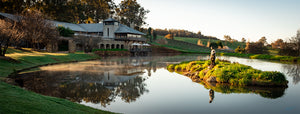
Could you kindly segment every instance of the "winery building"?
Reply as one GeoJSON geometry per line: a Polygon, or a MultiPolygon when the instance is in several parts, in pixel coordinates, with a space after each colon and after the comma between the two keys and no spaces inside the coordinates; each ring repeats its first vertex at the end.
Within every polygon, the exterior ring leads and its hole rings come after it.
{"type": "MultiPolygon", "coordinates": [[[[62,40],[67,41],[69,42],[67,44],[69,48],[69,51],[73,52],[77,50],[83,50],[82,44],[81,44],[77,41],[74,39],[93,38],[99,38],[99,40],[97,40],[97,46],[92,48],[105,49],[126,49],[130,50],[135,49],[143,49],[143,47],[146,47],[150,45],[146,43],[146,38],[143,37],[145,34],[125,25],[122,24],[116,20],[111,18],[108,18],[101,23],[85,24],[76,24],[64,22],[55,21],[49,20],[50,21],[57,26],[64,26],[65,28],[69,28],[75,32],[73,38],[62,38],[62,40]]],[[[1,13],[0,11],[0,18],[7,18],[15,21],[18,16],[6,13],[1,13]]]]}

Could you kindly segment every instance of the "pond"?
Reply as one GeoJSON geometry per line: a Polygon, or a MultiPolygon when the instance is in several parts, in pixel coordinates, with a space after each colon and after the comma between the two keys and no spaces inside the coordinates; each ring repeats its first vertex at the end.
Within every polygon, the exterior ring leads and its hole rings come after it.
{"type": "Polygon", "coordinates": [[[99,109],[122,113],[165,113],[257,113],[300,113],[300,99],[299,101],[300,93],[300,64],[287,64],[233,57],[220,56],[216,58],[228,60],[232,62],[237,62],[265,71],[279,71],[284,73],[289,82],[287,88],[244,87],[217,84],[213,85],[202,83],[195,83],[187,77],[173,72],[169,72],[165,67],[169,64],[178,63],[182,61],[200,60],[208,60],[208,55],[179,55],[175,56],[161,56],[139,57],[114,57],[98,60],[54,65],[42,67],[18,74],[15,79],[15,84],[32,91],[45,95],[62,98],[85,105],[99,109]]]}

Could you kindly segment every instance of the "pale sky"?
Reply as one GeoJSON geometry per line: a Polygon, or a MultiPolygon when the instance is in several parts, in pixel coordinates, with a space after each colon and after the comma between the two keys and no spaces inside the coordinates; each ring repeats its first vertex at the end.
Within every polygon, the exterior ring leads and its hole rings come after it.
{"type": "MultiPolygon", "coordinates": [[[[267,37],[268,44],[280,38],[285,40],[296,35],[297,30],[300,29],[300,0],[137,0],[144,8],[150,10],[150,13],[146,14],[148,26],[144,26],[147,27],[166,29],[165,28],[183,29],[195,32],[201,31],[203,35],[214,36],[222,40],[224,35],[230,35],[231,37],[240,41],[243,37],[252,41],[256,41],[263,36],[267,37]]],[[[115,0],[115,4],[119,4],[121,0],[115,0]]]]}

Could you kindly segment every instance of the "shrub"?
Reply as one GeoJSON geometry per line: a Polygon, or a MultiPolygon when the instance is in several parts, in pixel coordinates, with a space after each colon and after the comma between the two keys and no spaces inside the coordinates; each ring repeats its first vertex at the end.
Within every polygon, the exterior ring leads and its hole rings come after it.
{"type": "Polygon", "coordinates": [[[58,30],[60,35],[66,37],[72,37],[74,35],[74,31],[69,28],[65,28],[64,26],[58,26],[57,28],[58,30]]]}

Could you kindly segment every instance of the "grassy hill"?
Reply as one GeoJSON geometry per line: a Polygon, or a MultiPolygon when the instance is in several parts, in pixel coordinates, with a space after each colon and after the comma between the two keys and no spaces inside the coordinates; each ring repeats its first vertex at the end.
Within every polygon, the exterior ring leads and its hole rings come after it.
{"type": "Polygon", "coordinates": [[[178,51],[182,52],[193,53],[209,53],[210,51],[210,49],[206,47],[197,46],[197,45],[185,42],[174,40],[166,39],[168,43],[166,44],[160,44],[156,42],[152,43],[152,44],[164,47],[178,51]]]}
{"type": "MultiPolygon", "coordinates": [[[[155,43],[154,41],[152,44],[164,47],[171,49],[172,49],[183,52],[198,53],[210,53],[210,51],[211,49],[206,47],[207,43],[209,40],[210,39],[201,39],[202,43],[206,46],[198,46],[197,43],[199,39],[200,38],[196,38],[178,37],[174,37],[174,40],[166,39],[162,36],[158,36],[158,37],[155,43]],[[167,41],[167,43],[161,43],[158,41],[163,39],[167,41]]],[[[229,48],[233,49],[233,50],[239,46],[245,46],[245,43],[237,42],[233,42],[233,43],[222,41],[223,45],[227,44],[229,48]]],[[[217,52],[226,52],[228,51],[222,50],[217,50],[217,52]]],[[[215,42],[220,41],[222,40],[210,40],[211,42],[215,42]]]]}
{"type": "MultiPolygon", "coordinates": [[[[245,47],[245,43],[239,42],[234,42],[230,43],[232,42],[227,42],[226,40],[226,42],[222,40],[211,40],[209,41],[214,42],[221,41],[224,46],[226,45],[230,48],[234,50],[234,49],[238,47],[238,46],[245,47]]],[[[195,38],[179,37],[174,37],[174,40],[182,41],[194,44],[198,44],[197,43],[199,39],[200,38],[195,38]]],[[[208,41],[210,40],[208,39],[200,39],[203,44],[204,45],[206,46],[208,41]]]]}

